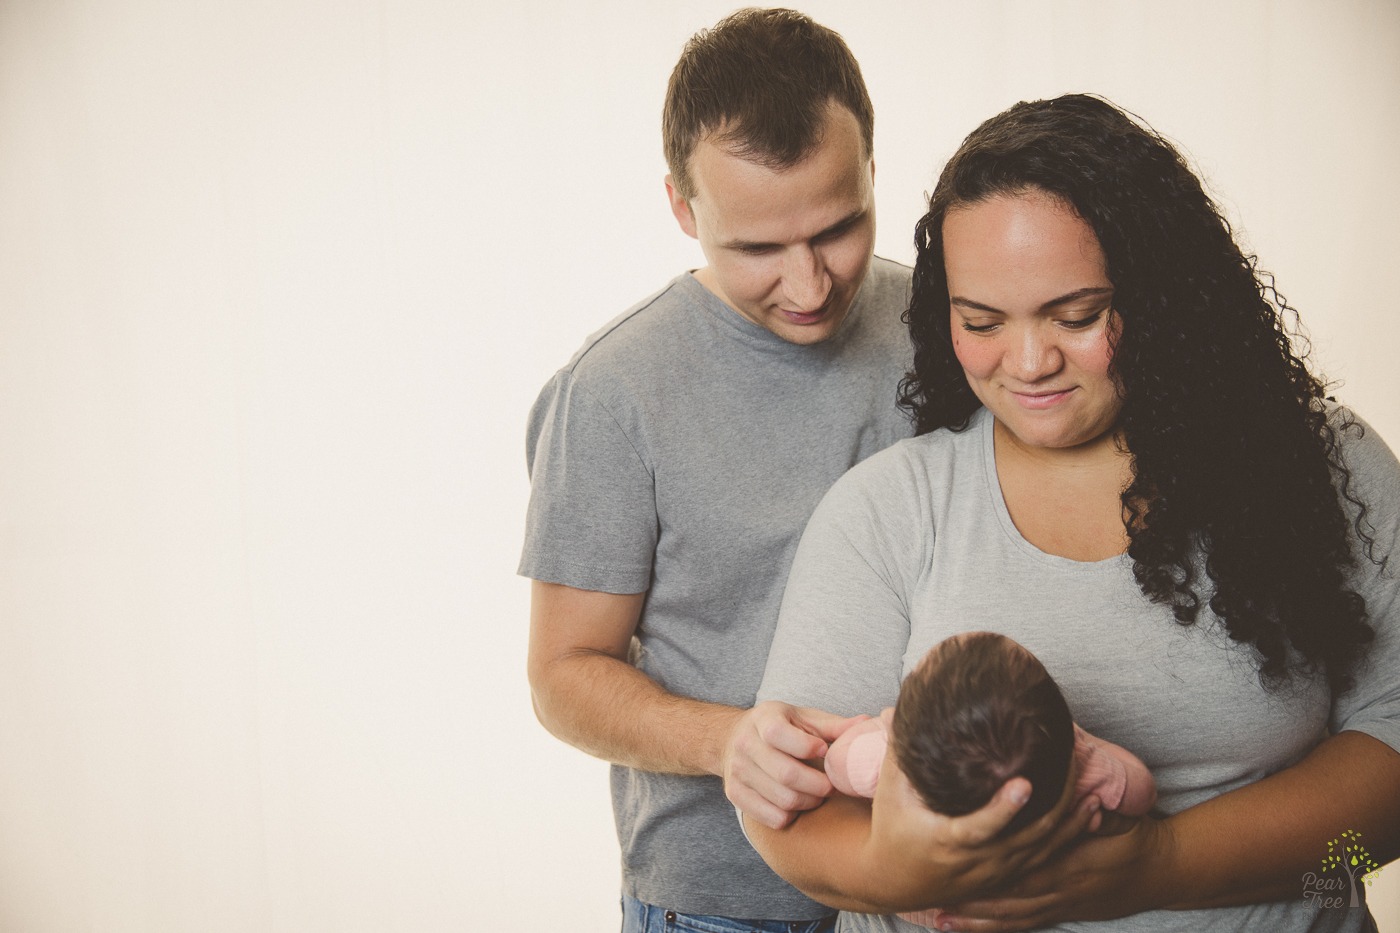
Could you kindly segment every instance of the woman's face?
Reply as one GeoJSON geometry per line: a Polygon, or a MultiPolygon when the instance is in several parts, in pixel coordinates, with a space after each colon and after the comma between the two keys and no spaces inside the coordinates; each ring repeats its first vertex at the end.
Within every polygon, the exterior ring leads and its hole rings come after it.
{"type": "Polygon", "coordinates": [[[1106,274],[1104,255],[1090,226],[1060,200],[1034,189],[1021,194],[997,197],[949,210],[943,222],[943,247],[951,309],[951,332],[955,352],[972,390],[1014,439],[1030,447],[1065,449],[1109,439],[1123,403],[1108,372],[1119,319],[1112,309],[1113,287],[1106,274]]]}

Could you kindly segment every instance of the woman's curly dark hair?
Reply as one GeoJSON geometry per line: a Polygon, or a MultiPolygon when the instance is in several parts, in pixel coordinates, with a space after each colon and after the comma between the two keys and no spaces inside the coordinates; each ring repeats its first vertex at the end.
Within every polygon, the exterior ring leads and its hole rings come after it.
{"type": "MultiPolygon", "coordinates": [[[[1338,447],[1338,432],[1360,427],[1342,409],[1334,426],[1323,403],[1324,387],[1294,351],[1286,321],[1297,316],[1233,239],[1230,227],[1174,146],[1100,97],[1070,95],[1051,100],[1020,103],[976,128],[946,165],[916,231],[917,260],[908,322],[915,348],[914,367],[900,386],[900,405],[913,413],[919,434],[945,427],[961,431],[979,406],[953,351],[941,228],[948,210],[998,196],[1041,190],[1069,205],[1091,226],[1102,249],[1122,327],[1110,368],[1123,400],[1118,427],[1131,458],[1133,479],[1122,494],[1136,580],[1149,599],[1170,606],[1180,624],[1193,624],[1201,605],[1199,570],[1211,581],[1208,603],[1233,640],[1255,646],[1263,683],[1276,686],[1294,669],[1321,670],[1338,694],[1352,686],[1351,670],[1374,635],[1361,597],[1347,586],[1347,573],[1358,559],[1338,491],[1357,506],[1338,447]]],[[[1373,544],[1361,528],[1365,508],[1356,524],[1368,554],[1373,544]]]]}

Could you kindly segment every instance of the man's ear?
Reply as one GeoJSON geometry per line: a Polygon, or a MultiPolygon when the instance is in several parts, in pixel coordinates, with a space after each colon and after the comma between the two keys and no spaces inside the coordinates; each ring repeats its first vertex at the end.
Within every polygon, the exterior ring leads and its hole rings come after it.
{"type": "Polygon", "coordinates": [[[671,210],[683,232],[693,238],[698,238],[697,229],[695,219],[689,203],[678,191],[672,175],[667,174],[664,179],[671,210]]]}

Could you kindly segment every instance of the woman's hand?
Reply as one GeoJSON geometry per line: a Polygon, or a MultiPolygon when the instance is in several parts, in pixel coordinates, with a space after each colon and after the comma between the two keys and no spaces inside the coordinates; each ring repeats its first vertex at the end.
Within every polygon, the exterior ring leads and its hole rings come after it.
{"type": "Polygon", "coordinates": [[[1086,837],[1061,856],[1030,871],[1003,890],[1002,896],[946,905],[935,917],[936,928],[981,933],[1008,933],[1046,926],[1066,920],[1108,920],[1167,906],[1167,892],[1160,890],[1152,867],[1170,862],[1173,841],[1169,823],[1145,816],[1120,835],[1086,837]]]}
{"type": "Polygon", "coordinates": [[[899,768],[892,751],[886,757],[873,805],[871,826],[862,862],[868,866],[868,885],[889,892],[882,909],[909,910],[990,897],[1049,862],[1054,855],[1086,831],[1099,810],[1099,800],[1092,796],[1073,806],[1074,781],[1067,781],[1060,799],[1047,815],[1006,838],[998,835],[1030,798],[1030,782],[1020,777],[1008,781],[982,809],[963,816],[949,817],[929,811],[899,768]]]}

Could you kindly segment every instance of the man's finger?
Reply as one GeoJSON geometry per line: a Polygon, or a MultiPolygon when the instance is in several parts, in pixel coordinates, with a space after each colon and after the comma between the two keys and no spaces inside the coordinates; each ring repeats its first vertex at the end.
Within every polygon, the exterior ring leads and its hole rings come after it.
{"type": "Polygon", "coordinates": [[[732,802],[744,809],[742,801],[747,793],[775,808],[790,813],[811,809],[820,804],[832,791],[831,784],[824,773],[766,747],[761,749],[753,756],[733,759],[726,779],[726,791],[732,802]]]}
{"type": "Polygon", "coordinates": [[[800,720],[776,719],[763,722],[758,725],[760,740],[770,748],[796,759],[812,759],[824,757],[828,749],[827,740],[813,731],[809,731],[800,720]]]}
{"type": "Polygon", "coordinates": [[[831,794],[833,789],[829,779],[824,772],[793,757],[771,748],[765,748],[756,752],[752,759],[754,772],[747,775],[748,782],[771,801],[787,809],[809,809],[831,794]],[[790,797],[809,798],[794,800],[792,807],[786,802],[790,797]]]}
{"type": "Polygon", "coordinates": [[[848,717],[844,717],[813,708],[799,708],[794,711],[797,719],[808,731],[829,743],[836,740],[850,728],[872,717],[864,714],[848,717]]]}
{"type": "Polygon", "coordinates": [[[749,788],[743,787],[726,788],[727,797],[740,811],[745,819],[752,820],[774,830],[782,829],[792,821],[793,814],[779,808],[765,800],[749,788]]]}

